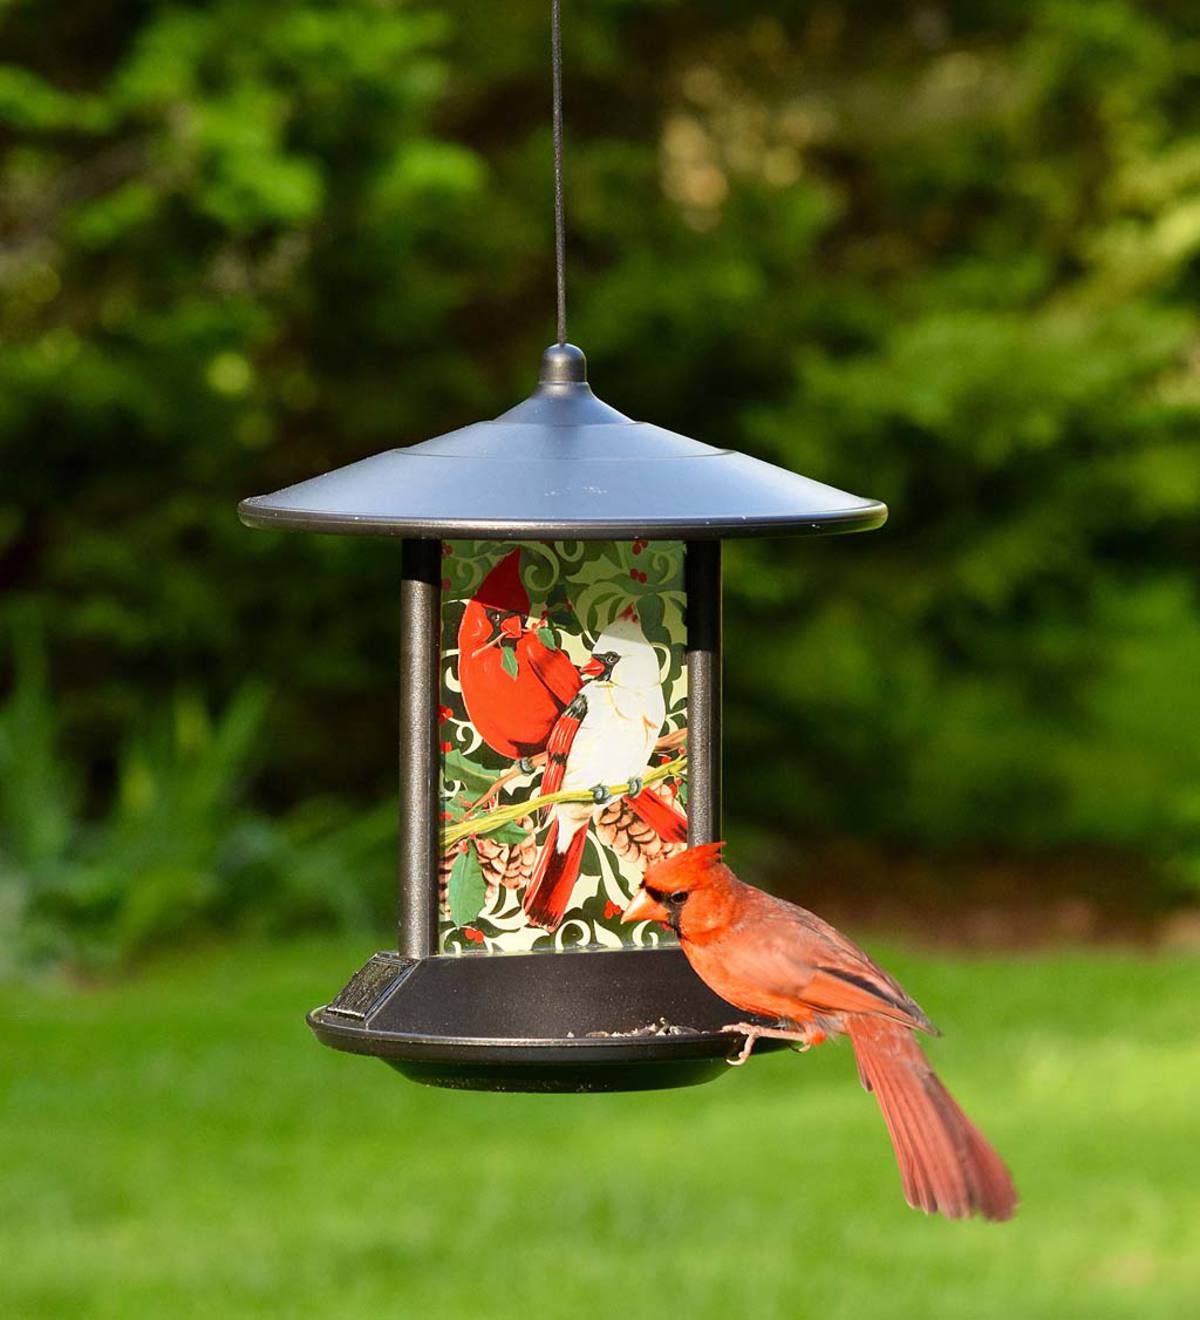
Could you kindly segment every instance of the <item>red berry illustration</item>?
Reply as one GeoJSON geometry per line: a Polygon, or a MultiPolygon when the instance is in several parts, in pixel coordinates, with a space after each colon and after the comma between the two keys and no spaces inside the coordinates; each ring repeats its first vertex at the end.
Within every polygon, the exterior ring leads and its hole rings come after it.
{"type": "Polygon", "coordinates": [[[484,933],[471,926],[462,927],[465,938],[472,943],[482,944],[485,939],[484,933]]]}

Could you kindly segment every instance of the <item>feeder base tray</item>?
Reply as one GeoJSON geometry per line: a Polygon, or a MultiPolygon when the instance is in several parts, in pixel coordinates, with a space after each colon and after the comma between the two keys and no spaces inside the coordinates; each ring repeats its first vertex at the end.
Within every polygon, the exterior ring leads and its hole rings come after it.
{"type": "MultiPolygon", "coordinates": [[[[611,951],[588,950],[525,954],[469,954],[410,959],[391,952],[376,953],[332,1002],[308,1014],[309,1025],[322,1043],[343,1051],[379,1057],[413,1081],[458,1089],[539,1092],[581,1092],[663,1089],[697,1084],[723,1076],[743,1039],[720,1030],[747,1017],[715,995],[695,976],[678,947],[611,951]]],[[[782,1042],[761,1041],[755,1052],[782,1047],[782,1042]]]]}

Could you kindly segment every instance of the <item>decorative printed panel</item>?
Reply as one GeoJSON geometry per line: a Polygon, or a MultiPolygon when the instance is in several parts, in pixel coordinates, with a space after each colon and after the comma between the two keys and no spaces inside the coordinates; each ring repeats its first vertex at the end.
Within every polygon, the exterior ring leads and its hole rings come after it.
{"type": "Polygon", "coordinates": [[[442,952],[555,950],[584,945],[655,944],[673,937],[657,926],[623,926],[618,919],[650,861],[686,846],[687,673],[683,543],[677,542],[455,542],[444,543],[440,712],[443,832],[440,941],[442,952]]]}

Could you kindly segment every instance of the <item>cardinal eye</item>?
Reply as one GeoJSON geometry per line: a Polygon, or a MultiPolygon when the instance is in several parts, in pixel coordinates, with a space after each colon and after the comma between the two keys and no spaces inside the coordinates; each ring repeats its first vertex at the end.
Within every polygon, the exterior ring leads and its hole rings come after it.
{"type": "Polygon", "coordinates": [[[672,904],[682,905],[686,900],[688,896],[687,891],[678,891],[671,894],[668,901],[672,904]]]}

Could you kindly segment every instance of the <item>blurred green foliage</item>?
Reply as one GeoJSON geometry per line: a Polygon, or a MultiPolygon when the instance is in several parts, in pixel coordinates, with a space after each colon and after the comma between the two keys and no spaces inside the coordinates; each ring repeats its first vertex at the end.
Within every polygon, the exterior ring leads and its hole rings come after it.
{"type": "MultiPolygon", "coordinates": [[[[888,501],[893,517],[884,533],[815,543],[733,544],[728,554],[729,805],[739,819],[802,837],[850,832],[883,845],[1036,849],[1099,845],[1155,858],[1165,891],[1196,886],[1200,863],[1197,559],[1200,548],[1200,10],[1184,0],[976,0],[908,5],[608,0],[566,8],[571,337],[586,347],[599,393],[625,411],[888,501]]],[[[8,775],[42,777],[6,790],[4,853],[49,870],[88,821],[103,821],[116,857],[162,870],[182,910],[210,905],[216,855],[239,855],[239,812],[257,823],[309,796],[375,803],[392,788],[398,546],[245,532],[232,514],[237,498],[497,413],[524,395],[553,324],[546,5],[215,0],[211,4],[11,1],[0,7],[0,334],[0,625],[6,649],[41,619],[55,734],[11,758],[28,693],[10,698],[8,775]],[[170,803],[210,823],[208,844],[172,857],[170,803]],[[269,708],[242,691],[248,678],[273,691],[269,708]]],[[[158,899],[108,896],[107,916],[136,944],[158,899]]],[[[88,910],[115,877],[65,886],[88,910]]]]}
{"type": "Polygon", "coordinates": [[[267,819],[244,801],[247,781],[259,762],[266,701],[261,689],[244,687],[216,721],[196,694],[183,694],[129,736],[116,757],[116,784],[112,800],[97,820],[84,817],[76,767],[62,756],[58,715],[46,687],[44,657],[32,627],[20,636],[15,690],[0,719],[0,981],[38,962],[63,961],[92,968],[114,967],[145,954],[155,945],[183,933],[240,927],[278,934],[313,925],[363,928],[389,906],[394,880],[388,863],[397,824],[390,803],[359,813],[344,801],[312,799],[276,819],[267,819]]]}

